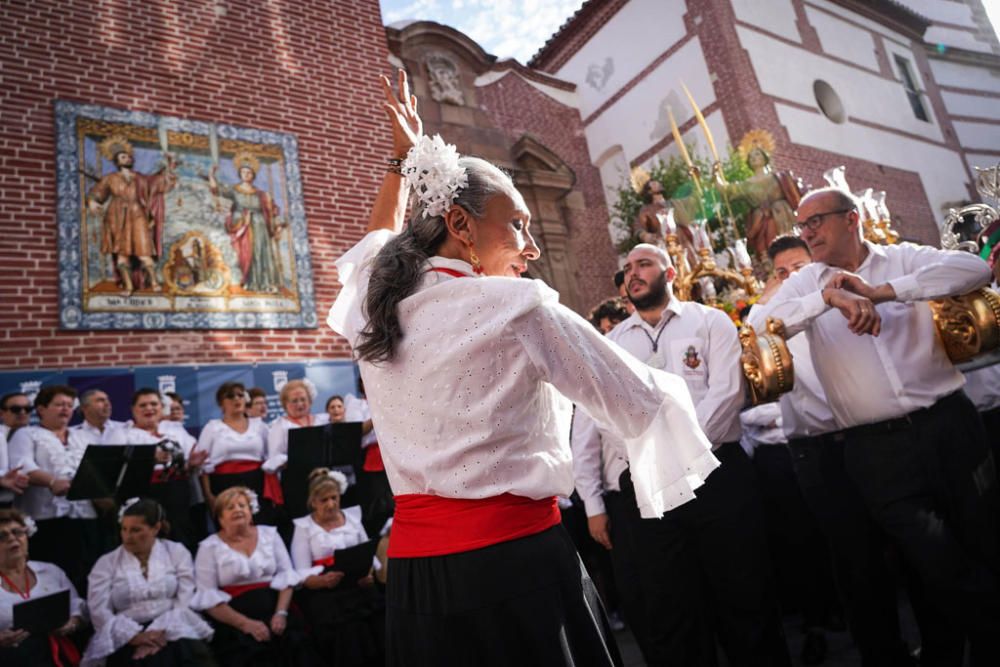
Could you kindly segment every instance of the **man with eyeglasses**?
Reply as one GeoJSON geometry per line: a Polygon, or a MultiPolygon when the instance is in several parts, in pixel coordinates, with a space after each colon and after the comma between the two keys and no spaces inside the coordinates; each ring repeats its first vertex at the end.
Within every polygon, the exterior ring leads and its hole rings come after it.
{"type": "Polygon", "coordinates": [[[0,425],[0,433],[9,441],[15,431],[19,428],[28,425],[32,408],[30,401],[25,394],[18,392],[4,394],[0,399],[0,415],[2,415],[2,425],[0,425]]]}
{"type": "MultiPolygon", "coordinates": [[[[990,267],[973,255],[911,244],[880,246],[863,240],[857,200],[848,192],[832,187],[808,193],[798,208],[796,229],[809,248],[815,261],[788,278],[769,302],[753,311],[748,321],[759,329],[771,316],[782,320],[790,337],[805,332],[816,372],[826,394],[836,429],[842,433],[844,469],[877,524],[888,534],[919,581],[931,609],[970,640],[972,665],[1000,665],[1000,584],[996,573],[1000,560],[996,477],[982,422],[962,388],[965,381],[948,359],[938,340],[928,300],[971,291],[990,282],[990,267]]],[[[961,661],[961,645],[933,645],[945,662],[961,661]]],[[[944,626],[929,629],[937,639],[944,635],[944,626]]]]}

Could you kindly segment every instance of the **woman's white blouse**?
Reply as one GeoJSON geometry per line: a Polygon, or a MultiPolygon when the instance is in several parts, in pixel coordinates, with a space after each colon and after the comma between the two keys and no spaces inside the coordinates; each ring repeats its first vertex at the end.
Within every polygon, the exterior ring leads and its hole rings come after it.
{"type": "MultiPolygon", "coordinates": [[[[428,270],[418,290],[399,304],[398,313],[404,336],[391,363],[359,363],[392,490],[397,494],[425,494],[461,498],[483,498],[509,493],[532,498],[571,494],[574,487],[569,437],[571,401],[584,407],[597,422],[623,440],[628,450],[639,508],[643,517],[654,517],[695,497],[694,491],[718,464],[699,426],[690,393],[681,377],[651,368],[603,338],[590,324],[558,302],[558,294],[540,281],[497,277],[474,277],[470,264],[433,256],[426,268],[444,267],[470,276],[459,278],[428,270]]],[[[354,345],[366,322],[362,306],[367,292],[371,261],[393,234],[386,230],[370,233],[336,263],[342,286],[327,323],[354,345]]]]}
{"type": "Polygon", "coordinates": [[[360,506],[353,506],[342,510],[345,517],[345,524],[328,531],[314,521],[311,514],[294,520],[295,528],[291,545],[292,561],[297,570],[304,575],[318,574],[323,570],[323,566],[313,566],[314,561],[324,559],[332,555],[334,551],[351,547],[366,542],[369,538],[362,524],[361,510],[360,506]]]}
{"type": "MultiPolygon", "coordinates": [[[[8,445],[11,467],[20,466],[24,475],[40,469],[63,479],[73,479],[88,444],[89,437],[79,431],[69,430],[65,446],[52,431],[40,426],[26,426],[17,430],[8,445]]],[[[90,500],[70,501],[64,496],[56,496],[48,488],[32,485],[15,501],[17,507],[37,520],[65,517],[91,519],[97,516],[90,500]]]]}
{"type": "MultiPolygon", "coordinates": [[[[37,581],[30,594],[32,599],[66,590],[70,592],[70,616],[86,617],[86,608],[85,604],[63,570],[56,565],[44,562],[28,561],[28,567],[36,574],[37,581]]],[[[9,630],[13,624],[13,606],[24,600],[17,594],[0,588],[0,630],[9,630]]],[[[19,587],[22,582],[15,582],[19,587]]]]}
{"type": "MultiPolygon", "coordinates": [[[[265,472],[273,472],[287,463],[288,439],[288,431],[303,427],[283,415],[274,420],[269,426],[267,441],[268,458],[264,465],[265,472]]],[[[311,414],[312,422],[309,426],[319,426],[329,423],[329,415],[325,413],[311,414]]]]}
{"type": "Polygon", "coordinates": [[[276,529],[270,526],[257,526],[258,541],[254,552],[249,556],[230,547],[216,533],[200,542],[195,561],[196,592],[190,603],[191,607],[197,610],[204,610],[230,601],[231,596],[221,589],[226,586],[268,582],[272,589],[278,590],[299,585],[303,578],[293,567],[289,554],[276,529]]]}
{"type": "Polygon", "coordinates": [[[165,632],[168,642],[183,639],[206,639],[212,636],[212,628],[188,606],[195,590],[192,557],[183,545],[172,541],[157,539],[151,551],[147,568],[148,577],[143,576],[139,560],[122,546],[101,557],[89,573],[87,601],[95,631],[83,657],[83,667],[96,663],[124,646],[136,635],[144,630],[165,632]]]}
{"type": "Polygon", "coordinates": [[[209,452],[208,459],[203,467],[203,472],[212,473],[217,465],[226,461],[237,460],[264,461],[267,456],[267,427],[260,418],[249,418],[247,431],[239,433],[219,419],[210,420],[204,427],[197,444],[197,449],[209,452]]]}

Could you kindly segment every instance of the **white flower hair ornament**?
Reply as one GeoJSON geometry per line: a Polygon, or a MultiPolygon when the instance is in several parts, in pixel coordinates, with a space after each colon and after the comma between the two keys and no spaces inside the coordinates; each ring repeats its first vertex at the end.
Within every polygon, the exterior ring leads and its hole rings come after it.
{"type": "Polygon", "coordinates": [[[318,394],[318,390],[315,384],[311,380],[307,378],[303,378],[302,381],[311,402],[315,401],[318,394]]]}
{"type": "Polygon", "coordinates": [[[118,512],[118,523],[121,524],[123,520],[126,510],[133,505],[139,502],[139,497],[134,497],[129,499],[128,499],[123,503],[118,512]]]}
{"type": "Polygon", "coordinates": [[[412,187],[423,209],[423,218],[443,215],[452,205],[459,191],[468,185],[466,170],[459,163],[460,156],[454,145],[447,143],[436,133],[433,137],[421,136],[409,150],[401,168],[402,174],[408,185],[412,187]]]}
{"type": "Polygon", "coordinates": [[[344,494],[349,486],[349,482],[345,474],[337,470],[330,470],[327,474],[328,478],[336,482],[339,486],[340,494],[344,494]]]}
{"type": "Polygon", "coordinates": [[[258,497],[256,493],[252,490],[246,488],[245,495],[247,497],[249,506],[252,514],[257,514],[260,510],[260,506],[258,497]]]}
{"type": "Polygon", "coordinates": [[[28,516],[23,516],[23,522],[27,532],[29,538],[36,534],[38,529],[36,523],[32,517],[28,516]]]}

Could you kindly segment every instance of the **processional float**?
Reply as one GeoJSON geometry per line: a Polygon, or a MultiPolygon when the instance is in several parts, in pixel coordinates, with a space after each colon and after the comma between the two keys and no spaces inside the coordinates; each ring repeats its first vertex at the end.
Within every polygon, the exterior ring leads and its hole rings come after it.
{"type": "MultiPolygon", "coordinates": [[[[761,151],[767,166],[742,183],[728,183],[710,130],[691,93],[681,84],[707,142],[712,158],[711,183],[721,196],[715,208],[721,223],[716,238],[723,251],[717,253],[704,228],[708,215],[702,208],[706,186],[681,137],[671,109],[667,110],[673,137],[690,176],[693,192],[688,198],[670,200],[670,208],[657,216],[661,223],[665,248],[673,262],[676,273],[674,295],[683,301],[697,298],[707,305],[720,306],[718,283],[726,290],[737,290],[752,302],[762,290],[760,279],[769,269],[759,250],[761,244],[758,238],[756,264],[747,252],[747,239],[740,237],[729,199],[742,196],[756,206],[772,206],[776,200],[790,213],[807,190],[790,172],[771,173],[770,160],[775,140],[764,130],[751,130],[740,143],[739,151],[749,164],[751,152],[761,151]],[[682,235],[680,218],[694,225],[682,235]]],[[[950,360],[964,371],[1000,362],[1000,295],[988,287],[968,293],[930,302],[938,336],[950,360]]],[[[784,323],[769,317],[764,332],[742,322],[739,333],[742,348],[741,363],[753,405],[774,401],[794,387],[794,361],[787,347],[784,323]]],[[[995,206],[1000,204],[1000,163],[991,169],[978,170],[977,189],[982,198],[995,204],[980,203],[949,210],[942,227],[941,244],[943,248],[973,252],[987,258],[991,252],[1000,256],[1000,214],[995,206]]],[[[885,192],[870,188],[854,192],[847,183],[845,166],[838,166],[824,173],[826,183],[854,193],[858,199],[864,238],[873,243],[885,245],[897,244],[901,238],[892,225],[885,192]]],[[[764,214],[778,216],[784,210],[775,206],[764,214]]],[[[632,185],[642,188],[634,173],[632,185]]]]}

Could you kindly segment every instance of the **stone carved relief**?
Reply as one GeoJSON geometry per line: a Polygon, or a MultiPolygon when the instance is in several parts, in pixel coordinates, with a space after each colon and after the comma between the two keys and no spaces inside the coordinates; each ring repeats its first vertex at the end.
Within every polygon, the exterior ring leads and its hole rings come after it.
{"type": "Polygon", "coordinates": [[[428,73],[430,91],[432,99],[441,103],[464,106],[465,102],[457,65],[449,58],[442,54],[432,54],[426,61],[428,73]]]}
{"type": "Polygon", "coordinates": [[[602,91],[614,72],[614,61],[611,57],[607,57],[603,64],[594,63],[589,66],[585,81],[593,88],[598,91],[602,91]]]}

